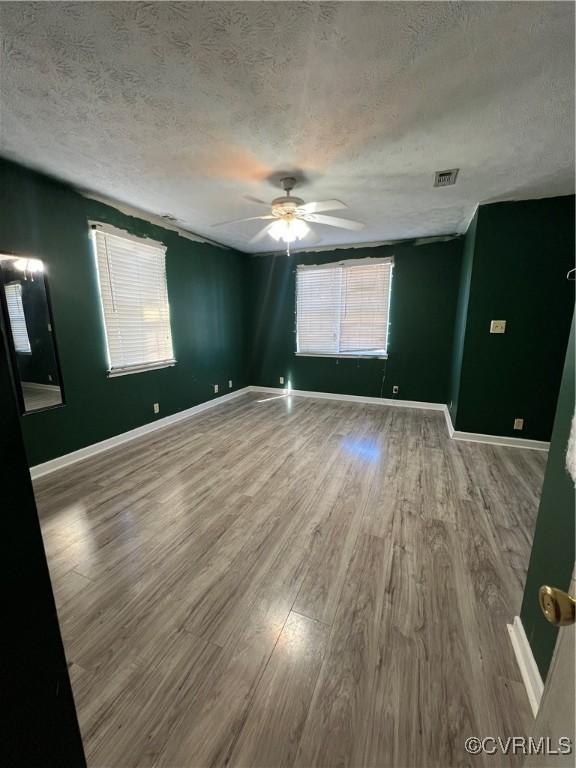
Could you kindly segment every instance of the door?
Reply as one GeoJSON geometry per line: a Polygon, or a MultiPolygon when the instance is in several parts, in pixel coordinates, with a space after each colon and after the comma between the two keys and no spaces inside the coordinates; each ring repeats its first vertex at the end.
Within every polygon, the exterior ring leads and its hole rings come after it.
{"type": "MultiPolygon", "coordinates": [[[[543,745],[543,751],[547,746],[550,754],[531,754],[524,764],[525,768],[538,768],[574,766],[575,762],[574,751],[576,747],[575,732],[575,679],[576,625],[573,623],[560,627],[554,652],[534,726],[533,738],[537,745],[543,745]],[[568,752],[566,739],[570,739],[571,750],[568,752]],[[554,748],[561,754],[552,754],[554,748]]],[[[569,592],[572,598],[576,597],[576,568],[573,575],[569,592]]]]}

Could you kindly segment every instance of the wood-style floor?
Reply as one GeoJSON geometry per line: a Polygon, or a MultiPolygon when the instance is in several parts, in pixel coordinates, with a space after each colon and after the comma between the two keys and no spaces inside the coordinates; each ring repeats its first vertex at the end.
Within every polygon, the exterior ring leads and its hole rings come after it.
{"type": "MultiPolygon", "coordinates": [[[[505,626],[519,610],[546,455],[540,452],[450,441],[441,412],[252,393],[35,482],[44,537],[89,768],[198,768],[202,766],[344,766],[380,768],[481,765],[483,757],[469,757],[463,747],[466,736],[526,735],[532,717],[505,626]]],[[[485,758],[490,766],[509,765],[510,757],[485,758]]]]}

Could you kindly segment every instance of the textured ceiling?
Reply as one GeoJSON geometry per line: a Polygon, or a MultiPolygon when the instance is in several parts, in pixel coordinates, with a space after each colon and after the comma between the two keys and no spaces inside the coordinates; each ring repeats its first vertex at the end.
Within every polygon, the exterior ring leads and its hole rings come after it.
{"type": "Polygon", "coordinates": [[[259,222],[211,230],[212,223],[266,212],[244,195],[270,199],[280,193],[273,183],[285,171],[298,171],[304,182],[295,191],[306,200],[341,198],[351,210],[337,213],[366,222],[366,230],[357,233],[316,226],[324,246],[463,232],[478,202],[567,194],[574,190],[574,5],[568,2],[363,3],[268,2],[112,3],[0,3],[0,23],[3,39],[0,100],[1,112],[0,154],[82,187],[154,214],[173,214],[183,228],[246,251],[259,222]],[[461,168],[455,188],[433,189],[434,170],[461,168]]]}

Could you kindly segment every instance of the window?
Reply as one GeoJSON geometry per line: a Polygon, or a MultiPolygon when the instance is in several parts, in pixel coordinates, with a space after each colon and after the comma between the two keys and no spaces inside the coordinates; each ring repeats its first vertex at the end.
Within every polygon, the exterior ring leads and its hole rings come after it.
{"type": "Polygon", "coordinates": [[[393,263],[393,259],[364,259],[310,266],[300,265],[297,269],[297,353],[302,355],[371,356],[385,356],[387,352],[390,293],[393,263]]]}
{"type": "Polygon", "coordinates": [[[139,238],[97,224],[92,226],[109,360],[109,376],[117,375],[168,366],[174,364],[165,268],[165,248],[162,244],[139,238]]]}
{"type": "Polygon", "coordinates": [[[31,353],[31,349],[23,306],[22,301],[22,287],[20,283],[13,283],[5,285],[5,293],[12,335],[14,343],[14,347],[17,353],[31,353]]]}

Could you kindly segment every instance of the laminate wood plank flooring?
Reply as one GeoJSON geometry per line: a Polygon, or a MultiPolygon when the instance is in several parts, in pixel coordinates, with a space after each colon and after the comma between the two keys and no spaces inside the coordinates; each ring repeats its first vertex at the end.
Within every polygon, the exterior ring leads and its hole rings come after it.
{"type": "Polygon", "coordinates": [[[471,757],[463,749],[466,736],[529,735],[532,718],[506,628],[520,607],[546,457],[545,453],[449,440],[442,412],[252,393],[35,481],[36,497],[89,768],[317,767],[408,768],[515,764],[513,756],[471,757]]]}

